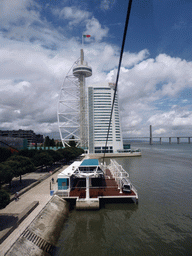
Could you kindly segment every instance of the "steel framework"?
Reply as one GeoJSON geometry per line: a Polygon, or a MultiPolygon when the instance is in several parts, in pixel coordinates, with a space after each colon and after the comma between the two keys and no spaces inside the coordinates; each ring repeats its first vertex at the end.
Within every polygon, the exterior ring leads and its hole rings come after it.
{"type": "Polygon", "coordinates": [[[80,52],[80,57],[72,66],[66,76],[63,85],[61,89],[59,100],[57,113],[59,130],[61,139],[64,147],[66,146],[70,146],[70,141],[75,142],[76,146],[80,146],[82,148],[86,150],[88,149],[88,117],[87,94],[87,89],[85,83],[85,78],[92,76],[92,68],[88,66],[87,62],[84,61],[84,53],[82,48],[80,52]]]}
{"type": "Polygon", "coordinates": [[[64,82],[61,88],[58,105],[57,112],[57,116],[60,135],[61,140],[64,147],[67,146],[71,147],[70,146],[69,141],[74,141],[78,147],[81,143],[80,132],[80,86],[79,79],[73,75],[72,71],[74,66],[78,63],[79,59],[78,60],[74,62],[74,63],[68,72],[64,80],[64,82]]]}

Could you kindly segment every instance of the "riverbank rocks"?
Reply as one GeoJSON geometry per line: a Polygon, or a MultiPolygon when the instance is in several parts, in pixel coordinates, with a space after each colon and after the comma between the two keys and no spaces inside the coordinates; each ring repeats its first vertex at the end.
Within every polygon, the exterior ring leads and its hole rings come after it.
{"type": "Polygon", "coordinates": [[[24,256],[28,255],[32,256],[43,255],[51,255],[55,249],[56,244],[57,242],[64,223],[67,218],[69,210],[69,205],[66,201],[55,195],[52,198],[44,208],[38,215],[10,249],[6,254],[8,256],[24,256]]]}

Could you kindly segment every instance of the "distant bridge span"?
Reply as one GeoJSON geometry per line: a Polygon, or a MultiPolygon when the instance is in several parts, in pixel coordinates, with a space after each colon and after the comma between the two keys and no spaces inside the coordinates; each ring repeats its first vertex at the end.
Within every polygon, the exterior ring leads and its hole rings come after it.
{"type": "Polygon", "coordinates": [[[180,144],[181,143],[181,139],[187,139],[189,145],[191,142],[192,136],[152,136],[154,137],[150,136],[151,137],[147,136],[136,136],[138,137],[134,136],[136,137],[129,137],[125,138],[125,140],[136,139],[149,139],[149,144],[152,145],[153,143],[153,139],[159,139],[160,144],[162,144],[162,140],[164,139],[168,139],[169,144],[171,144],[173,139],[176,139],[177,140],[177,144],[180,144]]]}
{"type": "Polygon", "coordinates": [[[162,139],[168,139],[170,145],[172,143],[172,139],[176,139],[177,140],[177,144],[180,144],[181,140],[182,139],[186,139],[188,140],[188,144],[192,143],[191,142],[191,140],[192,136],[154,136],[153,138],[152,133],[152,125],[150,125],[149,130],[150,136],[148,137],[149,136],[138,137],[140,136],[136,137],[130,137],[125,139],[149,139],[149,144],[152,145],[153,143],[153,139],[156,138],[154,139],[159,139],[160,144],[162,144],[162,139]]]}

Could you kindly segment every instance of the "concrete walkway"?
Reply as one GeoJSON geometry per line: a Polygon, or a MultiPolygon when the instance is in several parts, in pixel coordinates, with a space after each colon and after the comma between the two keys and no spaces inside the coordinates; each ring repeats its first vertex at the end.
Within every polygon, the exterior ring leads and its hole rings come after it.
{"type": "MultiPolygon", "coordinates": [[[[19,200],[17,201],[13,201],[5,208],[1,210],[0,209],[0,214],[10,215],[11,214],[15,215],[19,214],[28,207],[31,203],[35,201],[39,201],[39,204],[33,211],[8,237],[0,246],[0,255],[4,255],[12,245],[19,237],[26,228],[33,220],[45,206],[49,201],[51,199],[50,192],[50,184],[52,177],[56,181],[58,173],[60,173],[61,169],[54,173],[56,174],[51,175],[46,179],[39,184],[32,188],[28,191],[22,195],[21,195],[19,200]]],[[[61,167],[62,169],[66,167],[61,167]]]]}

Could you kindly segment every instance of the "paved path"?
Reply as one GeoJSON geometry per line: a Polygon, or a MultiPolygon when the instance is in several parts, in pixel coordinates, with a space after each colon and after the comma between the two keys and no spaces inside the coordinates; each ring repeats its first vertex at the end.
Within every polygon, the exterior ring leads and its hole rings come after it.
{"type": "MultiPolygon", "coordinates": [[[[61,169],[56,172],[56,173],[52,175],[48,178],[29,190],[29,191],[22,195],[18,201],[13,201],[5,208],[1,210],[0,209],[0,214],[18,214],[20,213],[34,201],[39,201],[39,204],[34,210],[9,236],[0,246],[0,255],[4,255],[7,251],[12,245],[19,237],[26,228],[39,213],[41,211],[51,198],[50,193],[50,182],[52,178],[53,177],[55,181],[56,181],[58,173],[60,173],[61,169]]],[[[64,168],[66,167],[61,167],[64,168]]]]}

